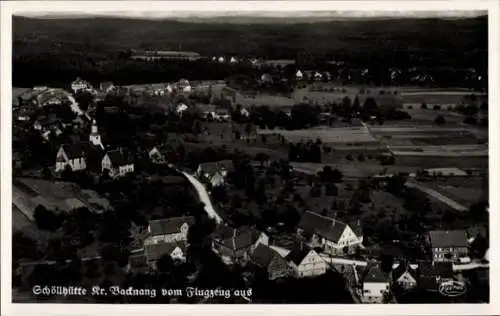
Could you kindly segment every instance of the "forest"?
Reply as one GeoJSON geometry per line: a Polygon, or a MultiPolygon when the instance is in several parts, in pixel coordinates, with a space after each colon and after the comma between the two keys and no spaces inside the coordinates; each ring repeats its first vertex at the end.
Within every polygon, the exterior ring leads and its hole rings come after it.
{"type": "Polygon", "coordinates": [[[318,65],[330,60],[341,60],[350,68],[368,68],[375,72],[393,67],[403,68],[422,67],[428,70],[445,69],[464,69],[475,68],[478,74],[487,75],[487,17],[449,20],[434,19],[347,20],[293,24],[285,23],[247,24],[205,23],[184,22],[169,20],[147,20],[110,18],[38,19],[14,16],[13,21],[13,82],[15,86],[31,86],[36,83],[59,84],[73,79],[77,75],[100,81],[105,80],[147,82],[175,80],[183,75],[192,79],[223,79],[236,71],[227,65],[214,65],[208,62],[148,64],[128,60],[128,52],[132,49],[180,50],[197,52],[204,56],[220,56],[259,57],[265,59],[296,59],[299,65],[318,65]]]}

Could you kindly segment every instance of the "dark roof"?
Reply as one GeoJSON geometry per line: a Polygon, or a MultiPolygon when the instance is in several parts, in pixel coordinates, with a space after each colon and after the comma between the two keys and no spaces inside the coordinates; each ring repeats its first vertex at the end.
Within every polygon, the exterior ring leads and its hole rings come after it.
{"type": "Polygon", "coordinates": [[[219,171],[224,170],[228,171],[232,171],[234,168],[233,162],[230,160],[223,160],[216,162],[212,162],[199,164],[199,169],[200,167],[203,173],[214,174],[219,171]]]}
{"type": "Polygon", "coordinates": [[[235,251],[241,249],[249,247],[255,243],[261,234],[261,232],[251,227],[246,226],[238,229],[232,228],[222,228],[220,232],[213,235],[213,239],[227,248],[235,251]]]}
{"type": "Polygon", "coordinates": [[[178,247],[185,253],[187,247],[186,243],[180,242],[174,242],[170,243],[160,243],[156,244],[148,245],[145,246],[145,251],[147,258],[148,261],[155,261],[160,259],[162,255],[168,254],[169,255],[178,247]]]}
{"type": "Polygon", "coordinates": [[[133,157],[130,155],[125,154],[124,152],[119,149],[115,149],[115,150],[108,151],[107,154],[110,158],[111,162],[114,166],[122,166],[127,165],[133,163],[133,157]]]}
{"type": "MultiPolygon", "coordinates": [[[[337,220],[324,216],[318,214],[310,211],[306,211],[302,216],[300,221],[297,227],[302,229],[308,233],[315,233],[328,240],[332,241],[337,242],[341,236],[347,224],[337,220]]],[[[355,228],[351,228],[358,237],[362,230],[360,229],[357,224],[355,228]]]]}
{"type": "Polygon", "coordinates": [[[113,82],[109,81],[105,82],[100,83],[100,89],[102,90],[106,90],[111,87],[113,86],[113,82]]]}
{"type": "Polygon", "coordinates": [[[405,262],[401,262],[392,272],[393,279],[396,280],[400,278],[405,272],[408,272],[416,281],[417,279],[417,271],[410,267],[409,263],[405,262]]]}
{"type": "Polygon", "coordinates": [[[419,263],[418,269],[420,273],[420,278],[425,277],[441,277],[448,278],[453,276],[453,268],[451,262],[438,262],[434,263],[430,261],[424,261],[419,263]]]}
{"type": "Polygon", "coordinates": [[[310,252],[315,250],[313,250],[306,246],[302,246],[302,247],[297,246],[291,249],[291,250],[285,258],[287,261],[295,263],[296,265],[300,265],[300,264],[303,260],[310,252]]]}
{"type": "Polygon", "coordinates": [[[435,231],[430,231],[429,233],[431,244],[433,248],[438,247],[468,247],[467,235],[465,230],[459,230],[441,231],[437,230],[435,231]]]}
{"type": "Polygon", "coordinates": [[[153,220],[149,222],[150,235],[154,236],[155,235],[171,234],[175,233],[179,233],[181,227],[184,223],[188,223],[188,225],[194,224],[194,217],[190,216],[185,216],[183,217],[178,217],[162,219],[157,220],[153,220]]]}
{"type": "Polygon", "coordinates": [[[148,264],[146,256],[143,254],[140,254],[136,255],[131,255],[129,258],[129,263],[131,268],[143,268],[148,267],[148,264]]]}
{"type": "Polygon", "coordinates": [[[363,278],[362,277],[363,282],[376,283],[384,283],[388,282],[388,281],[386,277],[381,268],[380,264],[376,263],[366,268],[363,278]]]}
{"type": "Polygon", "coordinates": [[[86,157],[87,153],[90,149],[90,144],[85,142],[78,142],[80,143],[68,144],[63,145],[63,149],[69,159],[74,159],[84,157],[86,157]]]}

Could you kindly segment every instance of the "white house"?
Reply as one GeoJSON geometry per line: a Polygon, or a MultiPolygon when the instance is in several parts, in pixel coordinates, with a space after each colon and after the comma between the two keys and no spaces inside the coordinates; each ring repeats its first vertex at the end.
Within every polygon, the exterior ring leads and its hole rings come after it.
{"type": "Polygon", "coordinates": [[[218,62],[223,63],[225,62],[225,58],[221,56],[219,57],[218,58],[218,62]]]}
{"type": "Polygon", "coordinates": [[[241,108],[240,112],[240,116],[241,115],[245,117],[249,117],[250,114],[248,110],[244,108],[241,108]]]}
{"type": "Polygon", "coordinates": [[[288,261],[292,271],[295,277],[308,277],[320,275],[326,273],[327,269],[327,263],[317,252],[310,248],[304,245],[293,248],[288,254],[285,259],[288,261]]]}
{"type": "Polygon", "coordinates": [[[238,61],[235,57],[231,57],[230,62],[231,63],[237,63],[238,61]]]}
{"type": "Polygon", "coordinates": [[[121,149],[114,149],[116,150],[109,151],[105,154],[103,158],[101,163],[102,171],[108,170],[111,177],[116,177],[123,176],[128,173],[134,172],[134,163],[132,158],[130,155],[126,155],[121,149]]]}
{"type": "Polygon", "coordinates": [[[299,70],[297,70],[296,75],[296,79],[298,80],[302,80],[303,78],[303,73],[299,70]]]}
{"type": "Polygon", "coordinates": [[[179,91],[187,93],[192,91],[192,88],[188,80],[186,79],[181,79],[177,84],[177,88],[179,91]]]}
{"type": "Polygon", "coordinates": [[[206,163],[199,164],[198,168],[196,172],[197,177],[208,180],[213,185],[211,186],[216,186],[224,184],[225,179],[230,171],[234,169],[232,160],[222,160],[222,161],[206,163]]]}
{"type": "Polygon", "coordinates": [[[74,144],[62,145],[59,149],[56,156],[56,166],[55,171],[60,172],[64,170],[68,166],[74,171],[84,170],[87,168],[86,159],[86,154],[87,144],[81,143],[74,144]]]}
{"type": "Polygon", "coordinates": [[[413,267],[409,263],[403,262],[396,265],[393,269],[392,274],[393,282],[401,288],[405,290],[409,290],[415,288],[417,285],[417,267],[413,267]]]}
{"type": "Polygon", "coordinates": [[[187,110],[188,110],[188,106],[186,104],[182,103],[180,103],[176,108],[176,112],[180,115],[187,110]]]}
{"type": "Polygon", "coordinates": [[[379,263],[367,266],[365,271],[361,279],[362,284],[362,293],[361,298],[362,302],[367,303],[382,303],[384,299],[384,295],[389,292],[389,283],[388,279],[384,274],[379,263]]]}
{"type": "Polygon", "coordinates": [[[340,255],[344,253],[344,247],[347,247],[351,251],[357,246],[361,245],[363,241],[363,234],[359,222],[355,225],[350,225],[342,222],[307,210],[302,216],[297,228],[297,234],[309,237],[308,243],[312,247],[322,247],[327,254],[340,255]]]}
{"type": "Polygon", "coordinates": [[[147,245],[163,243],[170,243],[174,242],[187,241],[187,237],[188,231],[190,226],[194,224],[194,217],[188,216],[183,217],[178,217],[153,220],[150,221],[148,227],[148,237],[145,239],[144,244],[147,245]]]}
{"type": "Polygon", "coordinates": [[[89,89],[91,88],[91,85],[86,81],[78,77],[76,80],[71,83],[71,88],[74,93],[78,92],[77,91],[89,89]]]}
{"type": "Polygon", "coordinates": [[[322,80],[323,76],[321,73],[317,72],[315,72],[313,76],[314,76],[314,80],[322,80]]]}
{"type": "Polygon", "coordinates": [[[173,89],[171,85],[169,83],[165,88],[165,92],[169,94],[171,94],[173,91],[173,89]]]}

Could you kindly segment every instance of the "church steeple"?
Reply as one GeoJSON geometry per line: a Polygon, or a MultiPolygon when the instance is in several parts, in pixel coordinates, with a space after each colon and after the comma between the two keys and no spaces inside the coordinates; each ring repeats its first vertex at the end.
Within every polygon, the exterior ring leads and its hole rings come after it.
{"type": "Polygon", "coordinates": [[[91,131],[89,139],[92,144],[99,147],[104,148],[103,143],[102,145],[101,137],[98,131],[97,122],[96,124],[95,118],[92,122],[91,131]]]}

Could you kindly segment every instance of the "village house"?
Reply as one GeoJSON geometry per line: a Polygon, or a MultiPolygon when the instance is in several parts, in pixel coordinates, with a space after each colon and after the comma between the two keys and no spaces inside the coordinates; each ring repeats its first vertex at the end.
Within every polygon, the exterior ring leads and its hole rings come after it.
{"type": "Polygon", "coordinates": [[[381,268],[379,262],[374,264],[370,264],[366,267],[362,276],[360,279],[361,281],[362,293],[361,298],[362,302],[367,303],[383,303],[385,295],[389,292],[389,279],[385,275],[381,268]]]}
{"type": "Polygon", "coordinates": [[[404,290],[409,290],[415,288],[417,285],[418,278],[417,271],[418,265],[412,265],[407,262],[401,262],[394,267],[392,271],[392,279],[393,283],[397,285],[400,288],[404,290]]]}
{"type": "Polygon", "coordinates": [[[108,169],[110,177],[118,177],[123,176],[128,173],[134,172],[134,164],[133,157],[123,152],[121,148],[109,151],[104,155],[101,163],[102,167],[102,172],[108,169]]]}
{"type": "Polygon", "coordinates": [[[188,110],[189,107],[185,104],[183,103],[181,103],[176,106],[176,111],[179,115],[183,116],[182,115],[186,110],[188,110]]]}
{"type": "Polygon", "coordinates": [[[181,92],[188,93],[192,91],[192,88],[188,80],[184,79],[181,79],[176,85],[177,90],[181,92]]]}
{"type": "Polygon", "coordinates": [[[250,259],[250,255],[259,244],[268,245],[268,236],[264,233],[250,227],[233,228],[225,226],[219,226],[212,235],[212,250],[219,255],[224,263],[229,265],[241,263],[244,264],[250,259]]]}
{"type": "Polygon", "coordinates": [[[223,161],[205,163],[199,164],[198,168],[196,172],[196,176],[202,179],[205,179],[211,183],[213,187],[223,185],[227,176],[229,172],[231,172],[234,168],[233,162],[230,160],[221,160],[223,161]]]}
{"type": "Polygon", "coordinates": [[[218,62],[220,63],[224,63],[225,62],[225,58],[222,56],[221,56],[217,58],[218,62]]]}
{"type": "Polygon", "coordinates": [[[78,171],[87,169],[86,158],[86,153],[90,144],[82,142],[79,143],[62,145],[59,149],[56,156],[56,162],[55,171],[60,172],[64,171],[69,165],[72,171],[78,171]]]}
{"type": "Polygon", "coordinates": [[[327,270],[327,264],[325,260],[314,250],[305,245],[301,244],[294,247],[287,255],[285,259],[287,260],[291,269],[292,275],[299,278],[315,276],[324,274],[327,270]]]}
{"type": "Polygon", "coordinates": [[[182,217],[177,217],[153,220],[149,221],[148,230],[148,237],[144,241],[144,245],[148,245],[162,243],[169,243],[174,242],[187,241],[187,237],[188,231],[190,226],[194,224],[194,218],[190,216],[184,216],[182,217]]]}
{"type": "Polygon", "coordinates": [[[280,278],[288,276],[290,267],[285,259],[277,252],[273,249],[268,246],[261,243],[255,249],[252,253],[250,257],[250,261],[255,265],[265,270],[270,280],[274,280],[280,278]]]}
{"type": "Polygon", "coordinates": [[[432,249],[433,261],[438,262],[443,262],[450,261],[452,262],[460,260],[460,258],[467,257],[468,250],[468,246],[467,234],[465,230],[450,230],[448,231],[436,230],[429,232],[429,239],[432,249]]]}
{"type": "Polygon", "coordinates": [[[112,82],[108,81],[109,82],[104,82],[100,83],[99,88],[100,92],[104,93],[108,93],[113,91],[116,88],[112,82]]]}
{"type": "Polygon", "coordinates": [[[171,257],[175,262],[184,262],[186,259],[187,247],[188,247],[186,242],[181,241],[179,242],[175,242],[161,243],[151,244],[145,245],[145,252],[148,264],[153,270],[157,269],[156,263],[163,255],[167,255],[171,257]]]}
{"type": "Polygon", "coordinates": [[[305,237],[308,243],[312,247],[320,247],[324,249],[325,253],[336,255],[340,255],[344,253],[344,249],[351,251],[357,246],[361,245],[363,241],[363,234],[358,222],[356,225],[349,225],[340,221],[324,216],[318,214],[307,210],[302,216],[297,228],[297,234],[305,237]]]}
{"type": "Polygon", "coordinates": [[[237,63],[238,62],[237,58],[233,56],[232,58],[231,56],[230,63],[237,63]]]}
{"type": "Polygon", "coordinates": [[[297,71],[295,75],[297,80],[303,80],[304,78],[302,71],[298,70],[297,71]]]}
{"type": "Polygon", "coordinates": [[[74,93],[79,92],[77,91],[89,89],[91,88],[91,86],[87,81],[80,79],[82,78],[77,77],[77,79],[71,83],[71,88],[74,93]]]}

